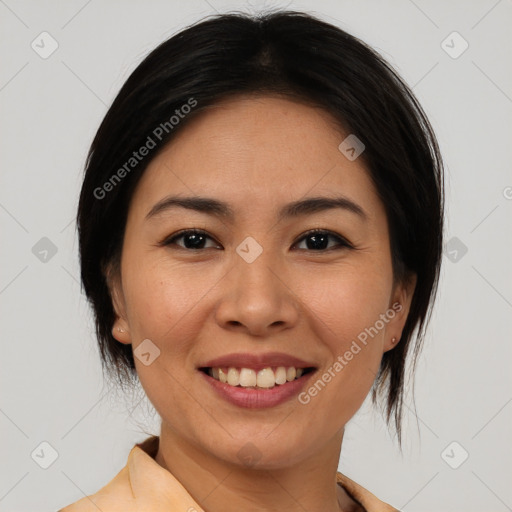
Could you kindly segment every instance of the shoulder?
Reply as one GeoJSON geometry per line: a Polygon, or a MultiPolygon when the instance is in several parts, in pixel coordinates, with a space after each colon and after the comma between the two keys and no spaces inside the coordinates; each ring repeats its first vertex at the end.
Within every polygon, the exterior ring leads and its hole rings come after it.
{"type": "Polygon", "coordinates": [[[86,496],[75,502],[59,510],[58,512],[96,512],[100,511],[105,512],[134,512],[138,510],[137,506],[147,493],[148,482],[143,476],[150,474],[156,481],[155,469],[163,471],[152,459],[158,449],[159,436],[151,436],[144,441],[133,446],[128,456],[126,464],[113,479],[94,494],[86,496]]]}
{"type": "Polygon", "coordinates": [[[337,472],[337,483],[343,487],[351,497],[364,507],[367,512],[399,512],[399,510],[380,500],[369,491],[346,476],[339,472],[337,472]]]}
{"type": "Polygon", "coordinates": [[[75,502],[59,510],[58,512],[98,512],[98,510],[105,512],[117,512],[115,511],[130,512],[135,511],[133,496],[128,475],[128,470],[125,466],[112,480],[94,494],[86,496],[75,502]]]}

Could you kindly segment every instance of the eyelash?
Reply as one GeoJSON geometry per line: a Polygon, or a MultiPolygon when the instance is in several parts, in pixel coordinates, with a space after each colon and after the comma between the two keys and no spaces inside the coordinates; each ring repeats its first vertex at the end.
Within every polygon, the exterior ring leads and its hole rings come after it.
{"type": "MultiPolygon", "coordinates": [[[[356,248],[343,237],[330,231],[323,229],[317,228],[307,231],[293,244],[296,245],[309,236],[319,234],[324,234],[330,237],[338,240],[338,245],[327,249],[321,249],[317,250],[309,249],[300,249],[313,252],[328,252],[333,250],[348,249],[354,249],[356,248]]],[[[176,245],[175,241],[189,234],[203,235],[212,240],[215,240],[201,229],[193,228],[182,230],[164,239],[158,246],[165,246],[176,245]]],[[[210,248],[193,249],[179,246],[177,247],[180,249],[197,252],[205,250],[210,248]]]]}

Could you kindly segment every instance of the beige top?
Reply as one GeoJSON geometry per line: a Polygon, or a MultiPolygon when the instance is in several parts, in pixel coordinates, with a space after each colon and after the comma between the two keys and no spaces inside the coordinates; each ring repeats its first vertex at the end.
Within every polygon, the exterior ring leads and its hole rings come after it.
{"type": "MultiPolygon", "coordinates": [[[[129,454],[126,466],[106,485],[93,495],[87,496],[70,505],[63,508],[57,512],[125,512],[154,512],[191,511],[204,512],[200,505],[195,501],[177,479],[167,470],[158,464],[154,459],[158,449],[159,436],[151,436],[141,443],[134,446],[129,454]]],[[[357,502],[368,512],[399,512],[398,510],[381,501],[368,491],[347,477],[338,472],[337,481],[353,499],[357,502]]]]}

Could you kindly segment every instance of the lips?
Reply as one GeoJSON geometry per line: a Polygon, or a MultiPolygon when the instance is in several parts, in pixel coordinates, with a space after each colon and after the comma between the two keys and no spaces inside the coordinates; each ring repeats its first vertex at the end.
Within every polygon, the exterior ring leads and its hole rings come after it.
{"type": "Polygon", "coordinates": [[[206,361],[198,366],[201,375],[207,385],[219,396],[234,405],[245,408],[266,408],[273,407],[290,400],[300,392],[314,374],[317,367],[314,363],[283,353],[273,352],[264,354],[256,354],[244,353],[230,354],[206,361]]]}
{"type": "Polygon", "coordinates": [[[270,367],[279,367],[312,368],[316,369],[316,365],[312,362],[307,361],[288,354],[276,352],[262,354],[240,353],[229,354],[206,361],[198,365],[198,369],[206,369],[215,367],[230,368],[228,367],[242,368],[250,368],[257,371],[270,367]]]}

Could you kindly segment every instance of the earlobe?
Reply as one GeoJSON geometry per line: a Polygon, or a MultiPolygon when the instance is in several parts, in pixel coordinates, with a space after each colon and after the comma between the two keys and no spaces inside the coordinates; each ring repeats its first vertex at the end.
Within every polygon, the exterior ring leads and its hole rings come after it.
{"type": "Polygon", "coordinates": [[[113,337],[118,341],[125,344],[131,344],[131,338],[127,321],[125,320],[126,316],[125,311],[124,299],[121,287],[121,282],[119,272],[115,272],[110,265],[105,273],[107,284],[112,302],[113,309],[116,315],[116,319],[113,324],[111,332],[113,337]]]}
{"type": "Polygon", "coordinates": [[[112,336],[118,341],[125,344],[131,344],[131,338],[128,327],[125,321],[118,316],[112,328],[112,336]]]}
{"type": "Polygon", "coordinates": [[[124,304],[120,305],[119,300],[116,289],[112,295],[112,297],[114,310],[116,314],[116,319],[113,324],[112,329],[112,336],[118,341],[122,343],[129,344],[131,343],[131,340],[128,323],[125,319],[125,311],[124,304]]]}
{"type": "Polygon", "coordinates": [[[392,336],[387,336],[387,337],[384,343],[384,352],[386,352],[396,347],[400,340],[400,336],[390,335],[392,336]]]}
{"type": "Polygon", "coordinates": [[[392,308],[396,313],[387,330],[387,337],[384,343],[384,352],[385,352],[394,348],[400,343],[402,332],[409,314],[410,308],[416,285],[417,278],[416,274],[412,274],[399,285],[395,291],[392,303],[392,308]]]}

